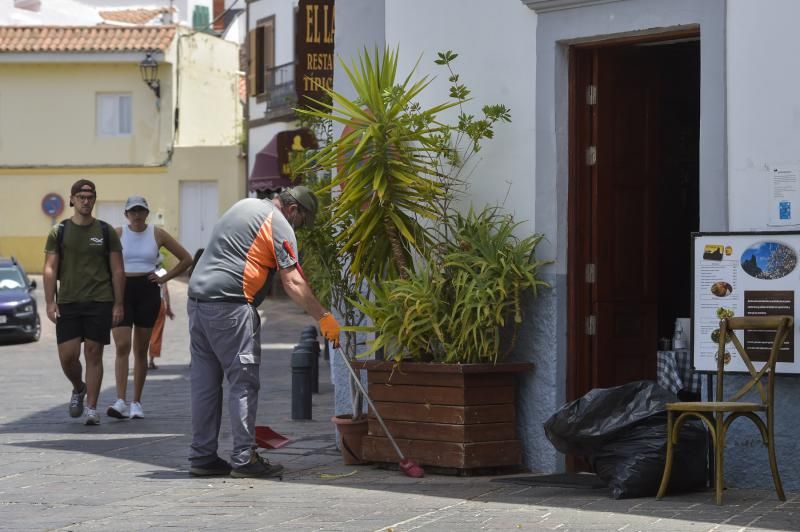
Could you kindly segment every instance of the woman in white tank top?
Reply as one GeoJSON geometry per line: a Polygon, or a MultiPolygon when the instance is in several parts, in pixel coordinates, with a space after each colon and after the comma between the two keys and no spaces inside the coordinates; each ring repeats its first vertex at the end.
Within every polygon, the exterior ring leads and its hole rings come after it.
{"type": "Polygon", "coordinates": [[[125,317],[112,331],[116,347],[115,374],[118,400],[106,410],[108,415],[117,419],[144,418],[141,401],[148,365],[148,349],[150,337],[161,306],[160,285],[186,271],[192,263],[192,256],[171,235],[162,229],[146,223],[150,211],[146,199],[140,196],[130,196],[126,202],[125,215],[129,222],[127,226],[116,228],[122,243],[126,282],[124,301],[125,307],[125,317]],[[159,249],[163,246],[179,260],[178,264],[160,277],[154,273],[160,261],[159,249]],[[134,387],[133,400],[128,408],[126,397],[131,347],[134,354],[134,387]]]}

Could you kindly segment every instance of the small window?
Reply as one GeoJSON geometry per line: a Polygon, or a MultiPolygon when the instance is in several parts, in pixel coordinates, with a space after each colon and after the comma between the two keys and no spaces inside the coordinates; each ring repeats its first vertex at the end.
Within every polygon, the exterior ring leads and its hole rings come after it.
{"type": "Polygon", "coordinates": [[[97,136],[115,136],[130,135],[132,131],[131,118],[131,113],[132,99],[131,95],[126,93],[118,94],[107,94],[97,94],[96,99],[96,122],[97,136]]]}
{"type": "Polygon", "coordinates": [[[250,31],[249,36],[250,57],[249,72],[250,95],[254,96],[266,94],[274,84],[272,77],[275,64],[275,17],[271,16],[258,21],[256,28],[250,31]]]}

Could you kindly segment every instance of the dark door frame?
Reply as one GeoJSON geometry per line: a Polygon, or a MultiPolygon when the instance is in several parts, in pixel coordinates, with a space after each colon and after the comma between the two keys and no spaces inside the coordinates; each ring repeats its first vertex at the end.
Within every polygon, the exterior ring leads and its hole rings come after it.
{"type": "Polygon", "coordinates": [[[566,391],[568,400],[575,399],[589,388],[596,377],[596,367],[592,337],[586,333],[586,319],[591,313],[591,290],[596,290],[596,284],[586,290],[587,274],[586,265],[592,255],[592,243],[596,237],[596,228],[591,226],[591,207],[594,201],[596,192],[593,185],[598,167],[586,165],[586,147],[596,143],[598,132],[596,116],[597,106],[587,105],[586,86],[590,84],[597,86],[597,55],[592,51],[603,47],[674,41],[699,38],[700,32],[697,26],[652,34],[620,37],[571,45],[569,51],[568,109],[569,167],[568,197],[567,306],[567,354],[566,391]]]}

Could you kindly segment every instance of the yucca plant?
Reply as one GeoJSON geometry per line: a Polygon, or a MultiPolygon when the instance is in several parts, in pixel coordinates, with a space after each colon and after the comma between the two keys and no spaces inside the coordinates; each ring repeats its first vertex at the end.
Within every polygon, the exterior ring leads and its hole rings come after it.
{"type": "Polygon", "coordinates": [[[522,292],[542,286],[535,273],[540,264],[531,257],[540,236],[518,239],[513,235],[514,221],[491,208],[464,216],[452,213],[451,200],[461,189],[460,173],[483,139],[492,139],[494,124],[510,120],[510,111],[503,105],[484,105],[481,117],[466,113],[464,106],[471,95],[451,66],[457,55],[450,51],[439,53],[435,62],[449,69],[450,90],[445,102],[425,109],[414,100],[430,85],[431,78],[413,79],[416,66],[405,78],[398,75],[398,51],[386,50],[370,54],[365,51],[351,66],[341,63],[358,97],[352,100],[335,91],[325,90],[331,103],[316,102],[316,108],[296,110],[310,121],[335,121],[345,125],[344,132],[292,169],[298,174],[337,171],[325,192],[339,185],[340,193],[330,205],[330,222],[320,233],[335,239],[334,244],[320,249],[335,250],[346,266],[357,295],[345,299],[373,321],[371,326],[353,325],[344,328],[350,333],[369,332],[377,335],[367,354],[382,349],[391,357],[448,362],[497,361],[502,355],[501,328],[515,330],[521,319],[520,299],[522,292]],[[458,106],[457,122],[449,126],[439,117],[442,112],[458,106]]]}
{"type": "Polygon", "coordinates": [[[439,235],[448,235],[446,240],[438,242],[439,255],[407,278],[393,280],[374,287],[372,298],[362,296],[356,304],[361,311],[372,318],[373,325],[355,328],[360,331],[375,333],[376,337],[366,355],[382,347],[397,361],[405,359],[451,363],[497,362],[513,348],[513,339],[522,320],[522,300],[525,293],[535,296],[539,288],[548,285],[537,277],[538,269],[548,262],[535,259],[535,250],[543,235],[536,234],[523,238],[515,237],[514,230],[518,225],[510,214],[502,214],[497,207],[487,207],[478,213],[471,209],[467,215],[455,214],[447,221],[448,232],[440,231],[439,235]],[[503,334],[511,341],[501,342],[503,334]]]}
{"type": "MultiPolygon", "coordinates": [[[[381,53],[376,49],[371,56],[366,50],[350,67],[342,61],[342,65],[357,95],[354,101],[333,90],[324,89],[332,103],[316,102],[318,109],[297,109],[300,114],[320,120],[332,120],[345,125],[344,135],[314,153],[294,171],[302,172],[337,169],[336,174],[329,188],[340,186],[340,194],[332,205],[332,223],[343,228],[337,237],[343,243],[339,253],[352,255],[351,270],[358,280],[376,281],[406,276],[413,269],[412,256],[426,256],[430,241],[426,221],[440,219],[453,187],[456,172],[448,174],[447,169],[461,162],[458,143],[463,136],[470,141],[464,149],[467,156],[477,151],[480,139],[492,137],[492,125],[498,120],[510,120],[505,106],[486,106],[483,120],[461,112],[457,125],[451,126],[440,122],[439,114],[450,108],[463,105],[469,98],[469,91],[451,70],[451,89],[447,101],[424,109],[415,100],[432,82],[426,75],[415,81],[416,65],[405,78],[398,77],[398,51],[386,49],[381,53]]],[[[444,51],[435,62],[448,66],[458,55],[444,51]]]]}
{"type": "Polygon", "coordinates": [[[351,252],[353,257],[352,272],[360,279],[382,279],[405,275],[411,266],[410,252],[424,249],[427,238],[420,219],[435,219],[435,212],[432,206],[443,190],[437,177],[437,165],[430,152],[438,152],[437,137],[443,128],[434,121],[438,113],[459,103],[455,100],[423,110],[413,105],[413,99],[430,84],[427,76],[412,82],[413,71],[402,80],[398,80],[397,69],[398,52],[386,49],[381,55],[376,49],[372,57],[366,52],[349,67],[341,62],[357,95],[355,102],[332,90],[324,91],[331,97],[331,104],[317,102],[320,110],[299,108],[298,112],[322,119],[330,119],[346,125],[348,132],[344,136],[319,150],[308,162],[308,167],[328,169],[339,167],[333,185],[341,185],[341,193],[332,207],[333,221],[353,217],[352,223],[344,227],[338,238],[344,242],[341,253],[351,252]]]}

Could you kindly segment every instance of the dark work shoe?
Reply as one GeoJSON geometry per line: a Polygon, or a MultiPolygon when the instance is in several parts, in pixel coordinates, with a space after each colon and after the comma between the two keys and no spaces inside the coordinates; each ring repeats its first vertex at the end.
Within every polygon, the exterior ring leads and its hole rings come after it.
{"type": "Polygon", "coordinates": [[[226,461],[216,456],[215,460],[208,464],[193,466],[191,466],[189,472],[191,476],[207,477],[208,476],[226,476],[230,474],[231,470],[230,464],[226,461]]]}
{"type": "Polygon", "coordinates": [[[250,462],[244,466],[232,468],[230,476],[234,478],[266,478],[282,476],[284,468],[281,464],[272,464],[266,459],[261,456],[256,452],[252,451],[250,462]]]}

